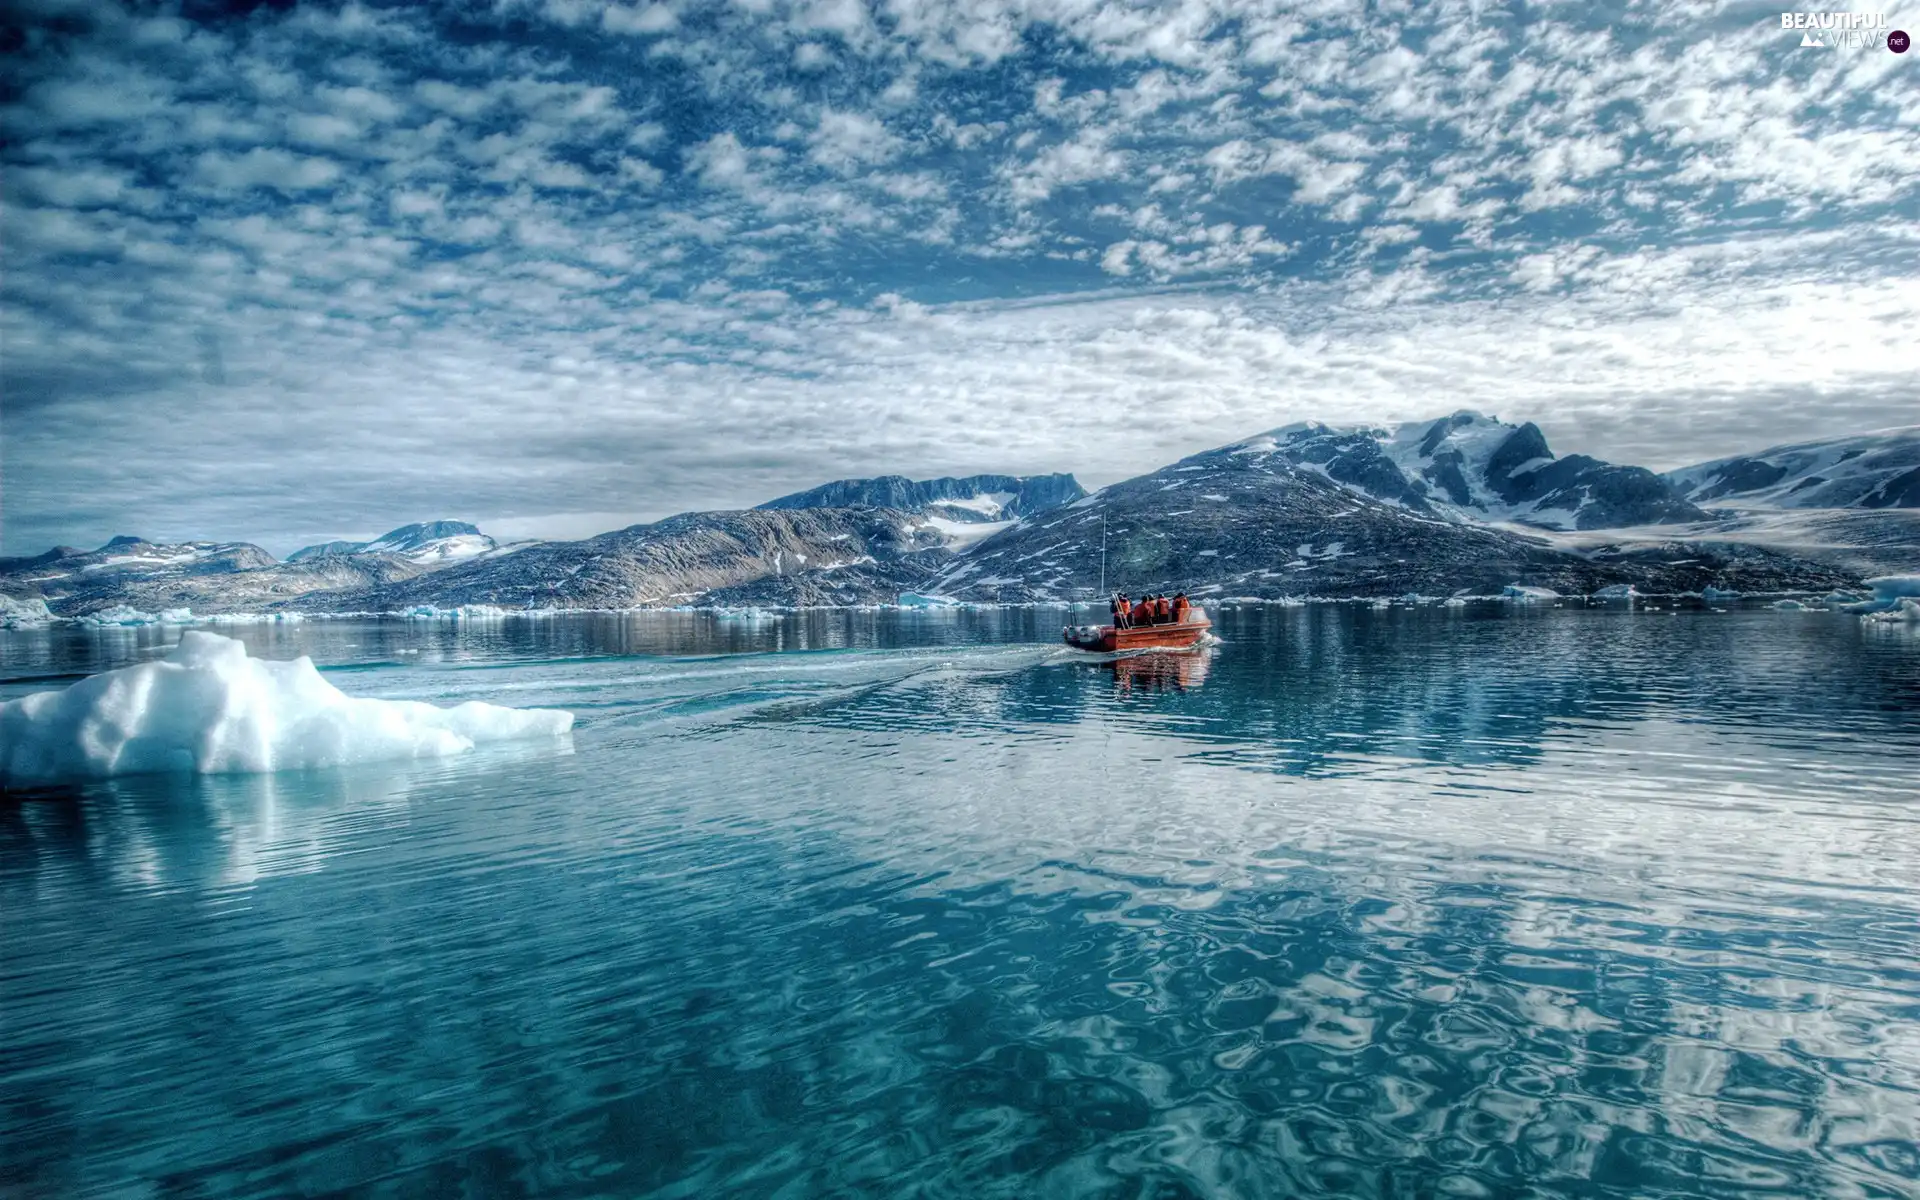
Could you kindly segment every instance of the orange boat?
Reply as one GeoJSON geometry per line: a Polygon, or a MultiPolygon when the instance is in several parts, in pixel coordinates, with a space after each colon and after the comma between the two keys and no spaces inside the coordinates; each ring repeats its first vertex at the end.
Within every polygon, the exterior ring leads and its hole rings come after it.
{"type": "Polygon", "coordinates": [[[1111,624],[1072,626],[1063,628],[1063,639],[1068,646],[1092,652],[1110,652],[1143,649],[1175,649],[1191,647],[1197,644],[1211,628],[1210,621],[1198,607],[1191,609],[1188,618],[1182,622],[1143,625],[1120,629],[1111,624]]]}

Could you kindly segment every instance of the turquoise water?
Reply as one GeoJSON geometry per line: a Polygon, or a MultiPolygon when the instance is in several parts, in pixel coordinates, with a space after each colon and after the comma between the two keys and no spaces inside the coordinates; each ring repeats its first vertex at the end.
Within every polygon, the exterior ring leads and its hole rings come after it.
{"type": "MultiPolygon", "coordinates": [[[[570,742],[430,763],[260,777],[140,779],[8,795],[0,814],[0,1194],[35,1196],[1654,1196],[1913,1197],[1920,1181],[1920,635],[1825,613],[1369,608],[1223,610],[1212,653],[1102,663],[1055,649],[1059,612],[815,613],[751,623],[685,613],[489,625],[322,623],[246,631],[256,654],[309,654],[356,695],[566,706],[581,718],[570,742]]],[[[0,697],[163,653],[167,631],[0,633],[0,697]]]]}

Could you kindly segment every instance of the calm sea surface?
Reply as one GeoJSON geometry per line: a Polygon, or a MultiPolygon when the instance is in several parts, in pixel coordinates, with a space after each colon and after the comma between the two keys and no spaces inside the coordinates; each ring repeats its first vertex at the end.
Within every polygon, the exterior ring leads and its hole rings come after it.
{"type": "MultiPolygon", "coordinates": [[[[1224,610],[1211,654],[1094,661],[1055,648],[1060,612],[814,613],[753,622],[682,613],[478,625],[330,622],[242,631],[257,655],[310,655],[355,695],[567,707],[580,718],[571,740],[432,763],[249,777],[131,779],[0,799],[0,1195],[40,1197],[410,1196],[1471,1197],[1916,1197],[1920,1183],[1920,634],[1824,613],[1308,607],[1224,610]]],[[[0,632],[0,698],[162,654],[177,630],[0,632]]]]}

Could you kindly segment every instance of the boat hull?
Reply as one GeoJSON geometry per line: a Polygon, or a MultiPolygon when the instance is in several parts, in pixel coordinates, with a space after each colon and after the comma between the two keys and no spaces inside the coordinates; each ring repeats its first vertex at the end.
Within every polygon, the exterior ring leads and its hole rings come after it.
{"type": "Polygon", "coordinates": [[[1063,629],[1063,641],[1070,647],[1091,652],[1104,653],[1141,649],[1175,649],[1192,647],[1200,642],[1212,627],[1209,619],[1202,618],[1178,623],[1138,626],[1119,630],[1114,625],[1070,626],[1063,629]]]}

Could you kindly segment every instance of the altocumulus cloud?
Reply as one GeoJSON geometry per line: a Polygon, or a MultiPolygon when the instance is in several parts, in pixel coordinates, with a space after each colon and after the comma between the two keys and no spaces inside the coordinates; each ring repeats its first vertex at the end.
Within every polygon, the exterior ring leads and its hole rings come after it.
{"type": "Polygon", "coordinates": [[[1658,467],[1780,439],[1911,421],[1920,320],[1920,74],[1909,54],[1802,50],[1770,10],[1710,5],[1168,3],[857,1],[749,4],[508,2],[487,7],[14,4],[4,30],[0,452],[7,552],[129,533],[257,538],[276,548],[447,514],[522,533],[576,533],[677,510],[742,505],[845,474],[1073,470],[1099,483],[1285,420],[1407,418],[1466,406],[1539,421],[1560,444],[1658,467]]]}

